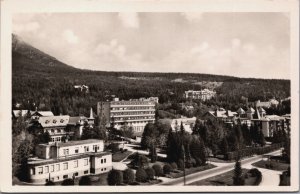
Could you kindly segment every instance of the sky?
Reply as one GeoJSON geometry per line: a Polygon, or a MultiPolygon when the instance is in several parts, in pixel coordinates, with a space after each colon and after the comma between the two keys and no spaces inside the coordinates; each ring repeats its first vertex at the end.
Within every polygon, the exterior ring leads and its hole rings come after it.
{"type": "Polygon", "coordinates": [[[275,12],[271,13],[255,12],[229,12],[225,13],[215,12],[166,12],[162,13],[154,12],[124,12],[116,13],[104,12],[100,13],[63,13],[13,14],[13,32],[26,42],[65,63],[78,68],[105,71],[128,71],[151,72],[183,72],[216,74],[243,77],[290,79],[290,21],[288,13],[275,12]]]}

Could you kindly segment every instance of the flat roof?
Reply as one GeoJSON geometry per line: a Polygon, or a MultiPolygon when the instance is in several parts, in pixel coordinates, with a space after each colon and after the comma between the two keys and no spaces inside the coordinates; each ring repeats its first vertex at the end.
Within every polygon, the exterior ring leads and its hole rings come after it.
{"type": "MultiPolygon", "coordinates": [[[[95,143],[99,143],[104,140],[96,139],[87,139],[85,140],[70,141],[66,142],[59,142],[58,145],[60,147],[64,147],[78,145],[86,144],[95,143]]],[[[41,146],[55,146],[55,143],[51,144],[38,144],[41,146]]]]}
{"type": "Polygon", "coordinates": [[[43,159],[32,158],[32,160],[30,161],[28,161],[28,165],[31,166],[37,166],[50,164],[57,163],[61,162],[74,160],[88,157],[92,156],[97,157],[101,157],[106,155],[110,155],[112,153],[108,152],[88,152],[88,153],[72,155],[60,157],[59,158],[43,159]]]}

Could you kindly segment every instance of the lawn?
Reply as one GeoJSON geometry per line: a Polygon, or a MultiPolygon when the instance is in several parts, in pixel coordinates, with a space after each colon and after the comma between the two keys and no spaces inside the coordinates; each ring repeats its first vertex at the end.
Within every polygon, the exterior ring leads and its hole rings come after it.
{"type": "Polygon", "coordinates": [[[126,158],[134,152],[129,151],[121,152],[122,151],[115,153],[112,155],[112,161],[115,162],[119,162],[126,158]]]}
{"type": "Polygon", "coordinates": [[[252,164],[253,166],[261,168],[267,168],[271,163],[272,167],[273,168],[268,168],[268,169],[280,171],[287,170],[290,165],[290,164],[282,162],[283,161],[277,160],[273,160],[269,161],[263,160],[261,160],[257,162],[252,164]]]}
{"type": "MultiPolygon", "coordinates": [[[[222,174],[212,177],[202,180],[194,182],[188,185],[206,186],[233,186],[233,170],[222,174]]],[[[256,179],[256,177],[247,176],[249,177],[245,179],[245,183],[246,187],[247,185],[249,186],[253,185],[256,179]]],[[[243,173],[244,174],[248,172],[250,170],[246,169],[242,169],[243,173]]]]}
{"type": "MultiPolygon", "coordinates": [[[[206,164],[205,166],[201,166],[197,167],[186,168],[186,175],[192,174],[198,172],[206,170],[213,168],[217,167],[216,166],[212,164],[206,164]]],[[[178,172],[171,172],[169,176],[173,178],[178,178],[183,176],[184,174],[182,170],[178,170],[178,172]]]]}

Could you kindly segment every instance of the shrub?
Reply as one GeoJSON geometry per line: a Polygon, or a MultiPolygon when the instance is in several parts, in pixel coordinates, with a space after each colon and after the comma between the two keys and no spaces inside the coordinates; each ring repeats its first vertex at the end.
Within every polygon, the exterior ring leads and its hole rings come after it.
{"type": "Polygon", "coordinates": [[[163,166],[163,170],[164,174],[170,174],[171,170],[172,172],[172,168],[169,164],[166,164],[163,166]]]}
{"type": "Polygon", "coordinates": [[[192,167],[196,167],[197,165],[196,164],[196,160],[193,158],[191,158],[190,162],[192,166],[192,167]]]}
{"type": "Polygon", "coordinates": [[[184,163],[182,159],[179,159],[177,163],[178,167],[178,169],[181,169],[181,171],[184,167],[184,163]]]}
{"type": "Polygon", "coordinates": [[[173,162],[170,164],[173,170],[177,169],[178,168],[176,163],[174,162],[173,162]]]}
{"type": "Polygon", "coordinates": [[[51,186],[55,185],[55,183],[51,181],[47,181],[45,185],[46,186],[51,186]]]}
{"type": "Polygon", "coordinates": [[[195,158],[196,166],[201,166],[202,164],[202,160],[199,158],[195,158]]]}
{"type": "Polygon", "coordinates": [[[69,186],[74,185],[74,180],[72,179],[66,179],[60,184],[63,186],[69,186]]]}
{"type": "Polygon", "coordinates": [[[155,173],[155,176],[158,177],[162,175],[163,173],[163,169],[162,171],[161,165],[157,164],[153,165],[152,167],[155,173]]]}
{"type": "Polygon", "coordinates": [[[107,179],[108,184],[111,185],[118,185],[122,184],[123,180],[123,173],[121,171],[112,169],[108,174],[107,179]]]}
{"type": "Polygon", "coordinates": [[[133,161],[132,161],[134,165],[135,166],[139,168],[144,168],[148,166],[149,164],[148,158],[146,156],[138,154],[137,152],[134,156],[133,161]]]}
{"type": "Polygon", "coordinates": [[[79,185],[91,185],[91,180],[89,176],[84,176],[82,177],[81,177],[79,181],[79,185]]]}
{"type": "Polygon", "coordinates": [[[251,169],[247,172],[251,174],[251,177],[256,177],[255,182],[254,181],[253,185],[259,185],[262,180],[262,175],[260,171],[258,169],[255,168],[251,169]]]}
{"type": "Polygon", "coordinates": [[[134,180],[135,176],[134,178],[134,173],[132,169],[129,168],[127,169],[123,172],[123,179],[124,183],[129,184],[131,184],[134,180]]]}
{"type": "Polygon", "coordinates": [[[155,171],[151,168],[150,167],[146,169],[145,170],[147,174],[147,176],[149,180],[153,180],[155,175],[155,171]]]}
{"type": "Polygon", "coordinates": [[[144,182],[147,181],[148,177],[146,171],[142,168],[138,168],[136,172],[136,181],[140,182],[144,182]]]}

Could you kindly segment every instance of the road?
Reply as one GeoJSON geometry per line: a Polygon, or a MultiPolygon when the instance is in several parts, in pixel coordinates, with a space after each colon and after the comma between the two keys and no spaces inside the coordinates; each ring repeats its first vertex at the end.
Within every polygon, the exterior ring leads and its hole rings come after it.
{"type": "MultiPolygon", "coordinates": [[[[215,167],[215,168],[191,174],[186,176],[186,184],[190,184],[190,183],[208,178],[221,174],[222,174],[231,170],[234,168],[235,162],[229,163],[222,163],[210,162],[218,167],[215,167]]],[[[163,181],[160,185],[183,185],[183,181],[184,181],[183,177],[179,177],[181,178],[171,179],[163,179],[163,181]]],[[[247,158],[241,161],[242,165],[242,167],[251,165],[253,163],[258,161],[262,159],[262,155],[258,155],[250,158],[247,158]]],[[[260,169],[258,170],[262,171],[263,177],[271,176],[270,175],[270,174],[265,173],[270,171],[266,171],[266,169],[260,169]]],[[[280,154],[282,150],[279,150],[268,154],[275,155],[280,154]]],[[[272,182],[274,183],[274,178],[273,180],[272,182]]],[[[278,186],[279,182],[279,180],[277,184],[278,186]]],[[[272,176],[270,177],[275,178],[272,176]]],[[[265,177],[263,180],[266,179],[265,177]]]]}

